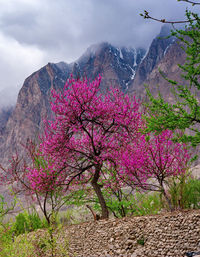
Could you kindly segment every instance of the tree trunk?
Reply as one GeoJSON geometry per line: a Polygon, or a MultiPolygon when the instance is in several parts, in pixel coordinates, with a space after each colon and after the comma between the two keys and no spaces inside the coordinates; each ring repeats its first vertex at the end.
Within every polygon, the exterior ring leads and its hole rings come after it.
{"type": "Polygon", "coordinates": [[[174,209],[172,205],[172,203],[170,199],[167,195],[163,186],[162,187],[162,192],[168,204],[169,208],[171,212],[175,210],[174,209]]]}
{"type": "Polygon", "coordinates": [[[101,188],[99,184],[97,183],[100,176],[100,174],[101,166],[99,165],[98,164],[95,168],[95,173],[91,182],[91,184],[98,198],[101,208],[102,214],[101,218],[104,219],[108,219],[109,217],[109,215],[108,208],[107,208],[105,200],[101,191],[101,188]]]}

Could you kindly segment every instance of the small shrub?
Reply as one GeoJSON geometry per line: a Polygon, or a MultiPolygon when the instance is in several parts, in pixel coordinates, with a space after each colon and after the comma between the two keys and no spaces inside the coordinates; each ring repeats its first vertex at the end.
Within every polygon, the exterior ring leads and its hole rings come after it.
{"type": "Polygon", "coordinates": [[[160,212],[162,208],[162,205],[159,193],[144,193],[136,192],[134,196],[134,205],[133,214],[135,215],[144,216],[142,215],[156,214],[160,212]]]}
{"type": "Polygon", "coordinates": [[[14,226],[14,232],[16,236],[21,235],[19,234],[24,234],[27,230],[28,232],[28,223],[27,219],[25,215],[25,213],[20,213],[16,216],[16,220],[14,226]]]}
{"type": "Polygon", "coordinates": [[[33,231],[37,229],[42,228],[44,224],[43,225],[42,221],[39,216],[35,211],[34,213],[28,214],[27,217],[28,221],[29,231],[33,231]]]}
{"type": "Polygon", "coordinates": [[[145,242],[145,240],[143,236],[141,238],[137,240],[137,244],[144,246],[145,242]]]}
{"type": "Polygon", "coordinates": [[[11,224],[7,223],[5,224],[2,225],[4,226],[0,226],[0,256],[4,256],[2,254],[2,252],[5,246],[10,244],[13,240],[13,229],[11,224]]]}
{"type": "Polygon", "coordinates": [[[0,257],[29,257],[31,256],[38,257],[41,255],[36,255],[38,254],[34,251],[34,247],[32,244],[27,238],[24,234],[23,237],[18,240],[14,242],[13,243],[12,241],[5,244],[1,252],[0,253],[0,257]]]}
{"type": "Polygon", "coordinates": [[[65,233],[62,225],[57,228],[50,227],[47,229],[38,230],[30,233],[25,233],[18,236],[13,240],[12,232],[13,232],[13,227],[9,224],[5,224],[5,226],[0,228],[0,257],[59,257],[68,257],[69,244],[69,240],[65,237],[65,233]]]}
{"type": "Polygon", "coordinates": [[[45,222],[41,220],[39,216],[36,212],[30,213],[30,214],[25,211],[26,212],[20,213],[16,216],[16,220],[14,224],[14,232],[16,236],[21,235],[19,234],[23,234],[26,232],[34,231],[34,230],[42,228],[47,227],[47,223],[46,225],[45,222]]]}
{"type": "Polygon", "coordinates": [[[195,179],[190,177],[191,176],[185,175],[187,176],[182,176],[175,178],[171,179],[169,182],[169,194],[174,208],[189,209],[199,209],[200,207],[200,180],[195,179]]]}
{"type": "Polygon", "coordinates": [[[200,180],[194,179],[189,179],[187,183],[186,184],[185,189],[183,195],[183,204],[184,208],[196,209],[200,209],[200,180]]]}

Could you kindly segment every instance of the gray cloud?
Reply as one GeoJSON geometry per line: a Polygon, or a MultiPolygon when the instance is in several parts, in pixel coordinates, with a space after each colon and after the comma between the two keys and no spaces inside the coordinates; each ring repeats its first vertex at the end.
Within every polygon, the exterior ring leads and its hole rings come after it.
{"type": "Polygon", "coordinates": [[[7,88],[12,88],[13,93],[16,97],[17,92],[22,85],[24,79],[41,66],[49,62],[56,62],[63,61],[70,62],[78,58],[90,44],[106,41],[116,45],[123,46],[148,47],[155,35],[159,33],[161,24],[149,20],[145,20],[138,14],[147,9],[154,17],[159,17],[171,19],[180,19],[184,18],[185,3],[179,3],[175,0],[108,0],[14,0],[0,0],[1,7],[0,12],[0,54],[1,58],[0,69],[0,100],[2,89],[5,93],[7,88]]]}

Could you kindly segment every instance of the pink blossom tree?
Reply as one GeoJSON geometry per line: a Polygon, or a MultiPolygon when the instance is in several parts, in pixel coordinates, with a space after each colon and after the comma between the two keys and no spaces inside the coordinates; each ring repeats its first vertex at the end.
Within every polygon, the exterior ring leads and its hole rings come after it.
{"type": "Polygon", "coordinates": [[[144,127],[139,109],[140,105],[136,100],[124,95],[117,90],[112,89],[105,95],[101,93],[100,88],[101,77],[90,83],[86,78],[84,81],[71,79],[65,85],[63,92],[52,91],[53,100],[51,104],[55,116],[54,120],[47,123],[45,133],[40,146],[40,156],[48,163],[48,167],[33,167],[28,174],[29,181],[34,189],[43,192],[61,187],[67,189],[72,189],[81,183],[83,185],[90,182],[98,198],[102,211],[102,218],[107,218],[109,214],[107,206],[101,190],[103,186],[115,188],[116,184],[122,187],[125,182],[132,186],[136,186],[146,190],[154,190],[161,191],[167,200],[170,207],[170,200],[167,196],[165,188],[168,177],[175,176],[185,172],[189,161],[190,156],[184,144],[172,142],[172,131],[165,131],[158,135],[150,135],[147,141],[147,136],[141,133],[140,129],[144,127]],[[114,168],[118,171],[113,184],[113,179],[108,178],[113,174],[104,174],[104,167],[114,168]],[[157,179],[157,184],[150,184],[149,179],[157,179]],[[106,175],[107,179],[102,179],[106,175]]]}
{"type": "Polygon", "coordinates": [[[23,195],[28,202],[31,201],[32,204],[38,204],[49,226],[51,223],[52,216],[56,216],[61,207],[65,204],[67,200],[68,200],[63,191],[62,183],[64,179],[63,176],[61,179],[62,174],[59,175],[59,167],[56,166],[55,163],[46,156],[43,156],[39,150],[36,144],[29,140],[28,141],[27,145],[24,145],[25,150],[25,155],[21,156],[17,153],[11,158],[9,168],[4,168],[1,164],[0,166],[1,176],[0,185],[3,184],[3,185],[7,184],[12,188],[12,192],[15,193],[15,196],[19,195],[23,195]]]}
{"type": "Polygon", "coordinates": [[[140,140],[134,141],[132,144],[128,145],[127,149],[121,153],[120,168],[121,168],[119,172],[122,180],[124,180],[128,185],[141,188],[141,189],[155,191],[160,191],[164,196],[168,204],[170,209],[172,209],[172,205],[170,199],[167,194],[166,190],[168,185],[168,177],[175,177],[184,174],[187,170],[189,166],[191,155],[187,148],[185,144],[176,142],[173,141],[173,131],[166,130],[161,133],[157,135],[155,134],[141,135],[140,140]]]}
{"type": "MultiPolygon", "coordinates": [[[[68,186],[73,181],[83,180],[87,183],[90,182],[99,200],[102,212],[102,218],[108,218],[109,214],[101,189],[102,185],[98,183],[103,171],[103,166],[108,165],[112,166],[116,164],[119,158],[118,153],[130,143],[138,138],[139,130],[142,126],[141,114],[139,111],[139,103],[135,100],[115,89],[111,89],[105,94],[101,93],[100,88],[101,76],[92,82],[86,79],[82,80],[69,79],[66,84],[62,93],[54,91],[52,93],[53,100],[51,106],[55,116],[54,120],[48,122],[40,148],[42,154],[49,157],[58,169],[51,169],[51,176],[56,175],[58,179],[56,183],[68,186]]],[[[41,171],[36,169],[29,176],[33,187],[40,187],[41,183],[41,171]]]]}
{"type": "Polygon", "coordinates": [[[135,98],[131,98],[116,89],[111,89],[104,95],[100,90],[101,76],[92,82],[86,79],[82,80],[77,80],[70,78],[67,82],[62,92],[53,91],[51,104],[52,110],[55,115],[53,121],[46,122],[45,133],[41,139],[41,143],[38,149],[31,146],[27,148],[31,161],[29,166],[25,162],[21,164],[20,159],[16,158],[12,160],[11,170],[12,178],[20,184],[25,191],[36,195],[39,202],[41,196],[44,201],[40,206],[49,223],[50,217],[54,211],[59,209],[64,202],[62,197],[57,198],[68,190],[74,190],[81,184],[82,187],[90,183],[96,194],[100,204],[102,213],[102,218],[108,218],[109,214],[101,188],[104,186],[116,191],[119,187],[123,187],[125,183],[133,187],[139,187],[145,190],[156,190],[162,192],[170,205],[170,200],[167,196],[165,188],[168,177],[176,176],[185,172],[190,156],[184,144],[174,143],[172,140],[172,132],[168,131],[164,131],[159,135],[151,135],[147,137],[140,132],[144,127],[144,123],[141,117],[140,105],[135,98]],[[53,210],[48,215],[47,208],[48,199],[53,210]],[[149,182],[151,178],[156,179],[157,183],[152,184],[149,182]],[[116,175],[112,179],[112,172],[114,168],[116,175]],[[110,174],[104,170],[111,171],[110,174]]]}

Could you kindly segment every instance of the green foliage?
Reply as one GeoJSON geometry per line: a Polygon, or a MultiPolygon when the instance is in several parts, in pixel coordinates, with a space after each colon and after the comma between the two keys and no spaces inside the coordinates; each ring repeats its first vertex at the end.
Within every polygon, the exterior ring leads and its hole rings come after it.
{"type": "Polygon", "coordinates": [[[143,236],[137,240],[137,244],[144,246],[145,242],[145,240],[143,236]]]}
{"type": "MultiPolygon", "coordinates": [[[[125,190],[124,192],[120,189],[113,191],[108,190],[110,189],[102,189],[102,193],[107,205],[108,209],[112,212],[115,217],[123,217],[131,213],[132,208],[132,204],[130,196],[131,196],[131,193],[125,193],[125,190]]],[[[75,206],[79,207],[86,206],[86,204],[91,204],[94,210],[100,213],[101,209],[98,199],[94,194],[91,189],[92,188],[88,188],[86,189],[80,189],[76,191],[72,192],[65,197],[67,198],[66,205],[69,206],[75,206]]],[[[69,219],[72,219],[73,213],[72,213],[68,211],[69,219]]]]}
{"type": "Polygon", "coordinates": [[[186,187],[184,192],[183,199],[185,199],[184,204],[185,208],[189,209],[190,208],[196,209],[200,209],[200,180],[190,179],[186,185],[186,187]]]}
{"type": "Polygon", "coordinates": [[[38,237],[36,232],[30,241],[31,241],[35,248],[37,253],[40,253],[40,256],[62,257],[69,257],[68,253],[69,247],[69,240],[67,239],[62,226],[58,226],[56,229],[54,226],[49,226],[49,227],[45,233],[42,233],[42,236],[38,237]]]}
{"type": "Polygon", "coordinates": [[[66,206],[70,206],[74,205],[78,206],[82,206],[87,203],[90,202],[90,195],[91,189],[87,188],[83,188],[85,189],[80,189],[72,191],[67,194],[64,199],[65,201],[66,206]]]}
{"type": "Polygon", "coordinates": [[[43,222],[42,221],[39,216],[36,212],[31,213],[27,213],[25,210],[23,213],[19,213],[16,217],[16,220],[14,224],[14,231],[15,235],[19,235],[24,233],[27,232],[33,231],[40,228],[46,227],[46,224],[43,222]]]}
{"type": "Polygon", "coordinates": [[[38,254],[34,251],[34,247],[33,244],[28,241],[26,236],[24,234],[24,237],[19,240],[15,241],[17,242],[7,241],[7,243],[3,245],[3,247],[0,252],[0,257],[28,257],[33,256],[38,257],[42,255],[36,255],[38,254]]]}
{"type": "Polygon", "coordinates": [[[13,239],[13,234],[12,225],[8,223],[1,225],[0,226],[0,257],[3,257],[8,255],[3,254],[5,247],[11,244],[13,239]]]}
{"type": "MultiPolygon", "coordinates": [[[[107,206],[108,206],[109,210],[113,213],[115,217],[122,217],[132,215],[140,216],[145,215],[152,214],[156,214],[160,212],[162,207],[162,201],[161,203],[160,193],[147,193],[141,192],[143,193],[137,192],[131,193],[125,193],[122,197],[121,201],[120,201],[115,197],[111,195],[107,194],[103,191],[107,206]],[[124,212],[121,211],[123,210],[124,212]]],[[[98,211],[100,208],[98,203],[94,204],[94,209],[98,211]]]]}
{"type": "Polygon", "coordinates": [[[42,224],[42,221],[39,216],[35,211],[34,213],[28,214],[29,228],[30,231],[33,231],[37,229],[41,228],[45,226],[43,222],[42,224]]]}
{"type": "Polygon", "coordinates": [[[162,207],[161,196],[160,198],[160,193],[154,192],[156,193],[142,193],[136,192],[134,199],[134,204],[135,208],[134,211],[134,215],[138,215],[140,216],[152,214],[157,214],[161,211],[162,207]]]}
{"type": "MultiPolygon", "coordinates": [[[[18,236],[14,236],[14,232],[16,228],[15,224],[10,224],[8,223],[3,226],[0,226],[0,257],[28,257],[32,256],[37,257],[48,257],[46,256],[57,257],[68,256],[68,251],[69,245],[68,240],[65,236],[63,227],[61,226],[58,227],[50,226],[46,229],[40,229],[36,231],[29,233],[25,233],[18,236]]],[[[20,220],[21,224],[28,224],[24,222],[24,217],[27,215],[18,215],[18,220],[20,220]]]]}
{"type": "Polygon", "coordinates": [[[186,142],[190,142],[194,147],[200,143],[200,131],[195,125],[200,123],[200,112],[199,95],[200,85],[199,81],[200,69],[200,20],[197,14],[187,11],[186,15],[189,21],[189,26],[184,30],[177,30],[172,33],[172,35],[177,37],[179,41],[180,47],[182,47],[186,53],[187,57],[184,65],[179,65],[179,66],[183,72],[182,76],[186,82],[183,84],[167,79],[162,72],[163,77],[171,84],[172,90],[174,97],[174,103],[168,103],[160,93],[157,98],[153,96],[148,88],[146,89],[150,103],[146,104],[149,111],[149,115],[145,117],[148,126],[147,131],[156,131],[160,132],[165,129],[173,130],[178,129],[183,131],[187,128],[192,129],[193,133],[191,136],[185,133],[180,136],[179,140],[186,142]]]}
{"type": "Polygon", "coordinates": [[[24,213],[19,213],[16,217],[16,221],[14,227],[14,231],[16,235],[22,234],[26,232],[27,230],[28,232],[28,222],[26,216],[26,214],[24,213]]]}
{"type": "MultiPolygon", "coordinates": [[[[114,191],[114,193],[108,189],[104,189],[103,188],[102,193],[106,202],[106,204],[108,208],[112,213],[115,217],[124,217],[131,213],[131,209],[132,211],[131,195],[130,193],[126,193],[124,192],[120,189],[114,191]]],[[[94,210],[98,211],[99,212],[100,210],[100,206],[97,198],[94,198],[94,205],[93,203],[94,210]]]]}
{"type": "Polygon", "coordinates": [[[0,197],[0,223],[2,223],[3,219],[9,212],[13,210],[16,204],[16,199],[14,196],[14,200],[10,203],[10,205],[6,202],[4,197],[1,194],[0,197]]]}
{"type": "MultiPolygon", "coordinates": [[[[162,206],[160,195],[160,193],[152,193],[150,194],[142,192],[142,193],[138,192],[134,192],[130,190],[130,188],[123,189],[119,189],[103,188],[102,191],[103,196],[106,202],[106,204],[109,210],[113,215],[113,216],[118,218],[133,215],[137,215],[156,214],[161,210],[162,206]]],[[[68,207],[71,206],[82,207],[87,205],[85,204],[90,204],[96,213],[100,213],[101,209],[98,199],[91,189],[87,188],[88,189],[82,189],[72,192],[66,196],[67,198],[66,204],[68,207]]],[[[68,221],[72,220],[74,216],[72,211],[68,211],[66,215],[69,215],[61,220],[67,219],[68,221]]],[[[73,223],[77,223],[74,220],[73,223]]]]}
{"type": "Polygon", "coordinates": [[[173,177],[169,183],[169,192],[172,203],[174,208],[189,209],[200,209],[200,180],[194,179],[189,176],[183,176],[175,178],[174,179],[173,177]]]}

